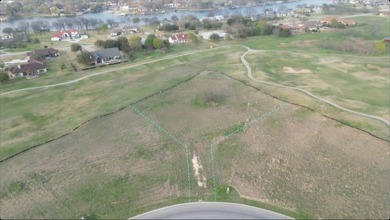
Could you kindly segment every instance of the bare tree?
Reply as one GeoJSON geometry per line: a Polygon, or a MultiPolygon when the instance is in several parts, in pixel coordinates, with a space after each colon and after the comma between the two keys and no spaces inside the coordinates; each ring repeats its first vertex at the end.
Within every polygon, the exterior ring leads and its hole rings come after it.
{"type": "Polygon", "coordinates": [[[75,26],[79,28],[79,29],[83,29],[84,26],[81,20],[81,18],[76,18],[75,21],[75,26]]]}
{"type": "Polygon", "coordinates": [[[7,27],[5,28],[1,31],[5,34],[8,34],[9,35],[15,31],[10,27],[7,27]]]}
{"type": "Polygon", "coordinates": [[[28,30],[30,26],[31,25],[27,22],[20,22],[18,25],[18,30],[25,33],[26,35],[28,32],[28,30]]]}
{"type": "MultiPolygon", "coordinates": [[[[99,20],[94,18],[90,18],[89,21],[89,23],[92,29],[95,29],[97,25],[98,23],[99,25],[99,20]]],[[[101,23],[103,23],[102,21],[101,23]]]]}
{"type": "Polygon", "coordinates": [[[176,24],[179,20],[179,19],[176,15],[172,15],[174,16],[171,16],[171,20],[176,24]]]}
{"type": "Polygon", "coordinates": [[[42,20],[38,20],[36,21],[32,21],[31,23],[31,27],[34,33],[41,33],[44,28],[43,27],[44,24],[42,20]]]}
{"type": "Polygon", "coordinates": [[[90,20],[87,18],[81,17],[80,20],[81,24],[84,26],[86,30],[89,30],[90,24],[90,20]]]}
{"type": "Polygon", "coordinates": [[[108,18],[106,21],[106,23],[111,27],[109,28],[113,28],[113,26],[115,22],[113,19],[108,18]]]}
{"type": "Polygon", "coordinates": [[[61,19],[57,19],[55,20],[57,21],[53,22],[53,26],[55,26],[58,30],[65,29],[65,25],[66,27],[64,19],[60,18],[61,19]]]}
{"type": "Polygon", "coordinates": [[[65,18],[64,21],[65,24],[68,29],[70,29],[74,28],[74,23],[75,23],[73,18],[65,18]]]}

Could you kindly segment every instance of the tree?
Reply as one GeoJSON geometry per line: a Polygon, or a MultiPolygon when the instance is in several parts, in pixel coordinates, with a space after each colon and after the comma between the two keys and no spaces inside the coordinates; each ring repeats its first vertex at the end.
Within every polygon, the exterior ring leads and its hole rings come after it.
{"type": "Polygon", "coordinates": [[[82,64],[87,65],[87,66],[90,65],[91,61],[91,54],[89,52],[85,51],[81,51],[81,53],[77,54],[77,61],[82,64]]]}
{"type": "Polygon", "coordinates": [[[131,35],[129,38],[129,45],[132,50],[137,50],[141,48],[142,46],[141,39],[140,37],[135,35],[131,35]]]}
{"type": "Polygon", "coordinates": [[[111,27],[109,28],[113,28],[113,26],[115,23],[115,21],[113,19],[109,18],[106,20],[106,23],[111,27]]]}
{"type": "Polygon", "coordinates": [[[60,67],[61,71],[63,72],[64,69],[66,69],[66,64],[64,63],[62,63],[60,67]]]}
{"type": "Polygon", "coordinates": [[[103,47],[104,45],[104,41],[102,40],[98,40],[93,44],[98,47],[103,47]]]}
{"type": "Polygon", "coordinates": [[[155,38],[153,41],[153,47],[156,49],[160,49],[164,46],[163,41],[159,38],[155,38]]]}
{"type": "Polygon", "coordinates": [[[2,70],[0,70],[0,82],[3,83],[7,82],[9,79],[9,75],[7,74],[2,70]]]}
{"type": "Polygon", "coordinates": [[[141,21],[139,17],[134,17],[132,20],[133,23],[136,24],[137,24],[141,21]]]}
{"type": "Polygon", "coordinates": [[[64,8],[65,15],[66,14],[75,14],[76,11],[74,5],[72,4],[66,4],[64,8]]]}
{"type": "Polygon", "coordinates": [[[103,31],[104,32],[108,29],[108,25],[104,23],[101,23],[98,28],[98,32],[103,31]]]}
{"type": "Polygon", "coordinates": [[[11,35],[9,34],[13,33],[14,30],[10,27],[7,27],[5,28],[1,31],[5,34],[11,35]]]}
{"type": "Polygon", "coordinates": [[[386,46],[384,42],[382,41],[376,41],[374,44],[374,53],[378,55],[383,54],[384,54],[386,50],[386,46]]]}
{"type": "Polygon", "coordinates": [[[218,34],[214,33],[210,35],[210,40],[216,42],[220,40],[220,38],[218,34]]]}
{"type": "Polygon", "coordinates": [[[153,34],[149,34],[151,35],[148,35],[146,40],[145,43],[146,48],[150,48],[150,49],[154,48],[153,45],[154,39],[157,37],[153,34]]]}
{"type": "Polygon", "coordinates": [[[127,38],[125,37],[119,37],[117,40],[118,48],[120,51],[124,51],[125,52],[129,50],[130,50],[129,42],[127,38]]]}
{"type": "Polygon", "coordinates": [[[38,11],[39,13],[46,14],[50,14],[50,9],[47,5],[43,4],[39,6],[38,11]]]}
{"type": "Polygon", "coordinates": [[[176,24],[179,20],[179,19],[176,15],[172,15],[174,16],[171,16],[171,20],[176,24]]]}
{"type": "Polygon", "coordinates": [[[104,40],[103,47],[106,48],[112,48],[120,46],[118,45],[118,41],[109,39],[105,41],[104,40]]]}
{"type": "Polygon", "coordinates": [[[345,28],[345,25],[339,22],[335,19],[332,19],[330,23],[330,27],[339,28],[345,28]]]}
{"type": "Polygon", "coordinates": [[[292,35],[290,30],[286,29],[280,29],[279,34],[278,36],[281,37],[290,37],[292,35]]]}
{"type": "Polygon", "coordinates": [[[191,32],[189,32],[188,37],[191,42],[195,44],[199,44],[199,40],[197,36],[196,37],[195,33],[191,32]]]}
{"type": "Polygon", "coordinates": [[[18,25],[18,30],[25,33],[27,35],[30,24],[27,22],[20,22],[18,25]]]}
{"type": "Polygon", "coordinates": [[[36,33],[41,33],[41,32],[43,29],[43,22],[39,20],[37,21],[32,21],[31,23],[31,27],[35,34],[36,33]]]}
{"type": "Polygon", "coordinates": [[[82,49],[81,45],[76,43],[72,43],[71,46],[71,51],[74,52],[81,51],[82,49]]]}

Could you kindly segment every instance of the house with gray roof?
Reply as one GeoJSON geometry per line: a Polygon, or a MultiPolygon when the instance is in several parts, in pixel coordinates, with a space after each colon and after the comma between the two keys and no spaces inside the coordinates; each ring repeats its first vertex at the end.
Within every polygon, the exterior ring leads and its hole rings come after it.
{"type": "Polygon", "coordinates": [[[119,49],[116,47],[114,48],[109,48],[95,51],[91,52],[91,65],[105,64],[109,64],[116,63],[121,61],[120,59],[121,57],[119,49]]]}

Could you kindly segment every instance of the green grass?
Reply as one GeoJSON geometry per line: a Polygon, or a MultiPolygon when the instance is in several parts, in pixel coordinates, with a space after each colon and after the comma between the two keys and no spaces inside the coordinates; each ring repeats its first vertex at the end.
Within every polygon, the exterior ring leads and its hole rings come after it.
{"type": "Polygon", "coordinates": [[[310,219],[310,216],[303,212],[299,212],[290,210],[268,203],[246,199],[239,196],[238,192],[231,186],[221,185],[223,186],[217,186],[217,201],[229,202],[243,204],[261,208],[279,213],[297,219],[310,219]],[[226,191],[229,186],[229,192],[226,191]]]}
{"type": "MultiPolygon", "coordinates": [[[[0,102],[5,104],[0,106],[0,110],[2,116],[0,121],[2,128],[9,131],[0,133],[0,158],[3,159],[15,154],[32,146],[62,135],[68,132],[76,126],[93,117],[114,111],[148,95],[178,83],[199,72],[205,67],[202,64],[214,53],[207,55],[201,53],[192,55],[192,62],[190,65],[178,66],[171,61],[154,63],[126,70],[116,71],[84,80],[74,84],[54,88],[36,90],[36,92],[22,92],[0,97],[0,102]],[[16,135],[15,131],[24,134],[16,139],[11,139],[16,135]],[[20,129],[13,126],[14,122],[18,122],[20,129]],[[76,107],[79,111],[74,111],[74,105],[79,105],[76,107]],[[115,91],[115,93],[111,93],[107,91],[115,91]],[[15,130],[8,130],[12,128],[15,130]]],[[[46,80],[22,80],[18,83],[2,86],[6,88],[5,91],[14,89],[41,85],[44,83],[54,83],[81,77],[76,73],[57,78],[48,74],[46,80]]]]}
{"type": "Polygon", "coordinates": [[[43,47],[39,44],[28,43],[27,42],[26,47],[16,48],[12,48],[6,49],[3,51],[9,53],[16,52],[28,52],[35,49],[42,49],[43,47]]]}

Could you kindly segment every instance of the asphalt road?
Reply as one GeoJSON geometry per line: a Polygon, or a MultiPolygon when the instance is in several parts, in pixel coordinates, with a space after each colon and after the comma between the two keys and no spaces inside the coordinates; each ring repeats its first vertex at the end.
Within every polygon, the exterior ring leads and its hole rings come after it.
{"type": "Polygon", "coordinates": [[[216,202],[197,202],[193,203],[187,203],[166,207],[148,212],[128,219],[293,219],[293,218],[277,213],[267,210],[255,207],[245,205],[241,204],[232,203],[216,202]]]}

